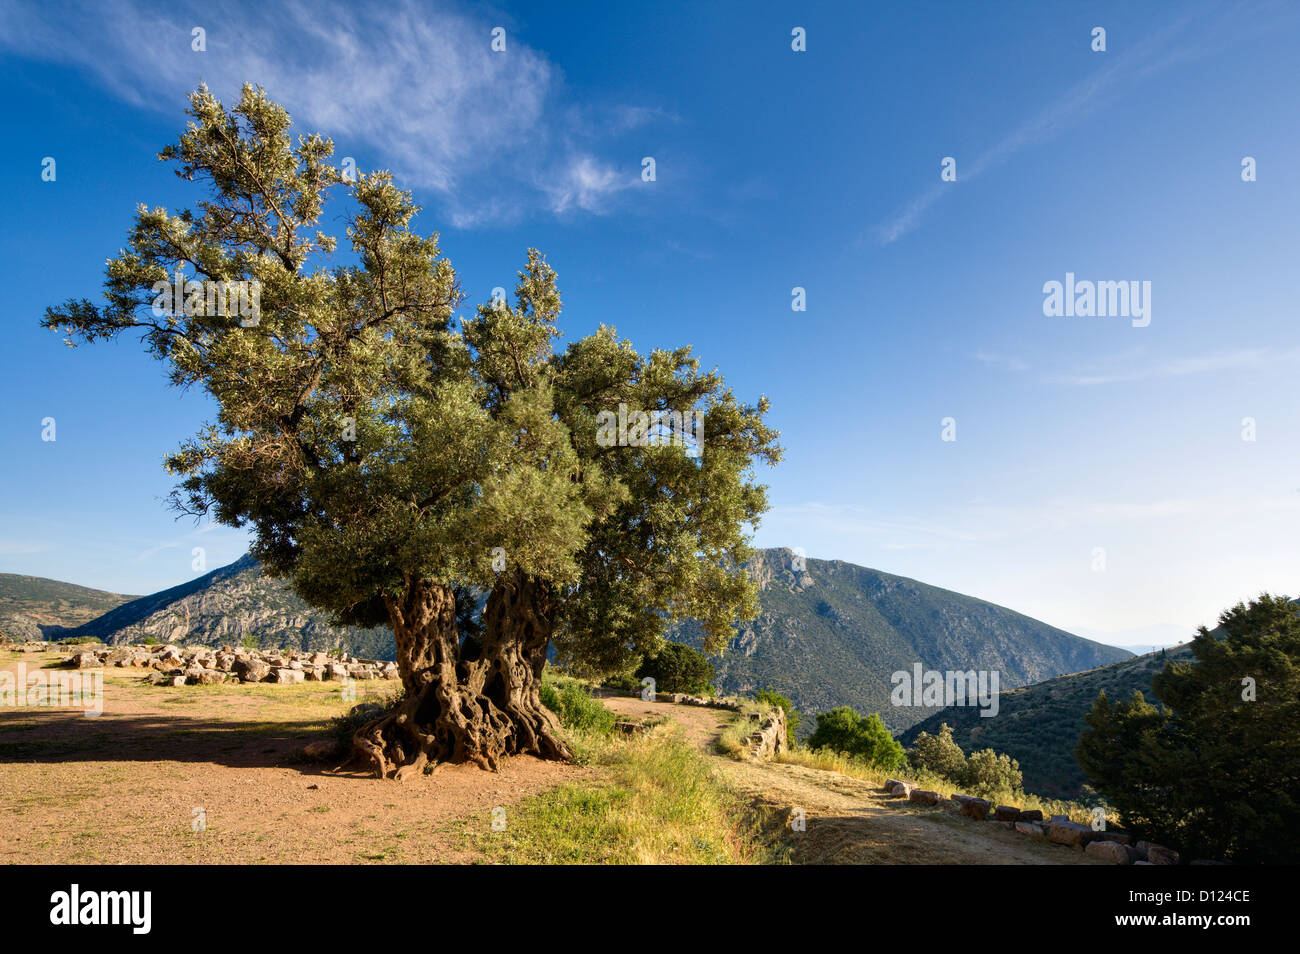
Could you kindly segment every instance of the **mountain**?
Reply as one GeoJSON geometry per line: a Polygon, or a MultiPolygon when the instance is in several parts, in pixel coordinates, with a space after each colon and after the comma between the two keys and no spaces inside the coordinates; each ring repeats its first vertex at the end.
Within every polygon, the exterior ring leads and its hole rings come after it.
{"type": "Polygon", "coordinates": [[[944,721],[953,727],[953,737],[966,753],[988,747],[1018,760],[1024,777],[1024,788],[1033,793],[1065,798],[1077,798],[1086,779],[1071,753],[1085,725],[1084,720],[1099,693],[1104,690],[1111,701],[1129,700],[1134,690],[1141,690],[1148,701],[1153,701],[1151,678],[1172,661],[1189,661],[1193,658],[1190,643],[1083,672],[1079,672],[1001,694],[998,716],[983,719],[975,709],[952,707],[940,711],[908,729],[900,739],[908,746],[922,730],[935,735],[944,721]]]}
{"type": "MultiPolygon", "coordinates": [[[[760,618],[741,627],[725,653],[715,661],[718,689],[731,693],[770,686],[790,696],[800,710],[814,714],[846,703],[861,712],[877,712],[895,733],[926,717],[932,710],[891,706],[892,673],[922,664],[925,669],[998,671],[1000,688],[1016,687],[1130,658],[1129,652],[1081,638],[998,605],[905,578],[844,562],[804,558],[802,572],[796,570],[793,551],[782,549],[758,550],[748,569],[762,587],[760,618]]],[[[671,638],[699,647],[702,634],[699,625],[690,621],[674,626],[671,638]]]]}
{"type": "Polygon", "coordinates": [[[325,614],[308,606],[283,582],[265,576],[252,556],[244,555],[238,561],[170,589],[129,601],[64,635],[70,638],[94,639],[113,644],[140,643],[150,640],[191,645],[245,645],[265,647],[289,647],[309,651],[328,650],[339,646],[359,657],[373,659],[395,659],[394,640],[388,628],[331,627],[325,614]]]}
{"type": "Polygon", "coordinates": [[[58,638],[66,630],[89,621],[135,597],[98,590],[46,578],[13,574],[0,574],[0,631],[14,639],[58,638]]]}
{"type": "MultiPolygon", "coordinates": [[[[879,711],[891,730],[901,731],[934,710],[890,706],[891,674],[919,663],[928,669],[996,670],[1005,689],[1130,657],[1126,651],[1090,642],[994,604],[900,577],[838,561],[807,560],[803,572],[793,572],[791,550],[759,550],[747,569],[761,585],[761,618],[740,628],[727,652],[716,661],[719,688],[730,693],[770,685],[791,696],[797,706],[810,714],[848,703],[861,711],[879,711]]],[[[326,615],[309,607],[282,583],[264,576],[255,561],[247,555],[235,563],[162,592],[130,601],[67,634],[112,643],[164,642],[215,645],[244,643],[315,650],[341,646],[363,658],[394,659],[394,642],[388,628],[330,627],[326,615]]],[[[689,622],[672,627],[669,637],[699,646],[699,625],[689,622]]]]}

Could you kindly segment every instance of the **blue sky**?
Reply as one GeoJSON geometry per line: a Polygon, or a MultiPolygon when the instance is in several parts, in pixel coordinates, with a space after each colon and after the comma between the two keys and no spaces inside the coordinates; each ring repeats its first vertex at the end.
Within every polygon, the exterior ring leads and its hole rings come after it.
{"type": "Polygon", "coordinates": [[[1297,262],[1300,8],[1290,4],[660,4],[449,5],[120,3],[108,7],[9,2],[0,13],[4,203],[0,274],[9,296],[0,361],[0,568],[123,592],[146,593],[194,576],[192,548],[204,547],[208,570],[239,557],[247,541],[232,529],[175,521],[161,458],[211,414],[202,394],[177,394],[133,340],[72,350],[37,325],[44,308],[70,297],[99,297],[104,260],[121,248],[136,202],[183,208],[198,196],[154,157],[182,128],[184,96],[203,78],[227,101],[245,80],[263,84],[305,131],[322,131],[363,169],[389,168],[416,194],[474,302],[511,283],[529,245],[541,248],[559,271],[570,338],[608,322],[643,349],[692,343],[747,401],[767,393],[788,456],[764,473],[773,505],[754,542],[863,564],[999,602],[1071,631],[1121,644],[1180,641],[1228,605],[1262,591],[1300,592],[1300,420],[1297,262]],[[1087,280],[1151,282],[1151,319],[1045,317],[1043,286],[1070,273],[1087,280]],[[956,158],[957,181],[940,181],[941,159],[956,158]],[[791,311],[793,287],[806,288],[807,311],[791,311]],[[506,29],[506,52],[491,52],[491,30],[506,29]],[[56,419],[57,441],[41,441],[42,418],[56,419]],[[807,51],[791,50],[792,28],[806,29],[807,51]],[[656,159],[656,181],[641,181],[644,156],[656,159]],[[56,181],[41,181],[43,158],[56,159],[56,181]],[[1256,159],[1257,181],[1241,180],[1245,156],[1256,159]],[[206,30],[206,52],[192,50],[192,28],[206,30]],[[1095,26],[1106,28],[1106,51],[1091,49],[1095,26]],[[956,441],[941,440],[946,417],[956,419],[956,441]],[[1256,440],[1242,440],[1243,418],[1255,419],[1256,440]]]}

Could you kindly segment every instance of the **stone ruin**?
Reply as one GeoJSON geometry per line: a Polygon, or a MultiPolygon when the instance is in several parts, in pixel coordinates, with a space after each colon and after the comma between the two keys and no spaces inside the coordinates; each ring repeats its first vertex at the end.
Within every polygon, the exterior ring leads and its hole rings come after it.
{"type": "Polygon", "coordinates": [[[76,651],[63,662],[66,666],[77,669],[128,668],[148,670],[155,685],[208,685],[229,682],[252,683],[297,684],[306,681],[395,680],[399,678],[397,663],[390,661],[364,660],[345,654],[335,656],[327,653],[223,647],[184,647],[167,644],[154,646],[144,645],[108,646],[76,651]]]}
{"type": "MultiPolygon", "coordinates": [[[[1090,826],[1074,822],[1065,815],[1055,815],[1046,820],[1040,810],[1022,810],[1014,806],[1001,805],[995,806],[988,800],[964,794],[955,794],[948,798],[937,792],[922,789],[914,783],[896,779],[887,779],[881,789],[893,797],[902,798],[919,805],[938,807],[977,821],[987,821],[999,824],[1006,829],[1057,845],[1080,848],[1086,856],[1100,861],[1124,865],[1179,865],[1182,859],[1177,851],[1148,841],[1133,843],[1130,835],[1119,831],[1095,830],[1090,826]]],[[[1208,861],[1194,861],[1190,864],[1216,864],[1208,861]]]]}

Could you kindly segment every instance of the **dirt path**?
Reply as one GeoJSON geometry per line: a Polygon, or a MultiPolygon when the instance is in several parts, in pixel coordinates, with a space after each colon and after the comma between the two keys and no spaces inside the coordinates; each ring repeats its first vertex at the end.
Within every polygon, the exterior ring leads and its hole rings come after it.
{"type": "Polygon", "coordinates": [[[803,809],[807,830],[791,833],[792,857],[796,863],[893,864],[1097,864],[1077,850],[1048,844],[988,822],[976,822],[936,808],[923,807],[887,798],[868,783],[843,775],[792,764],[742,762],[714,753],[712,742],[730,719],[727,711],[642,701],[634,698],[610,698],[603,701],[614,711],[632,718],[667,717],[681,725],[687,738],[713,757],[722,776],[740,793],[779,810],[803,809]]]}
{"type": "MultiPolygon", "coordinates": [[[[322,737],[329,719],[348,710],[336,683],[307,683],[301,686],[267,686],[158,688],[143,684],[141,670],[106,669],[103,715],[92,719],[70,709],[0,708],[0,863],[423,863],[474,860],[459,822],[562,784],[594,777],[594,770],[525,758],[510,759],[496,775],[468,766],[441,766],[434,774],[400,784],[355,774],[333,775],[329,764],[302,762],[296,755],[307,741],[322,737]],[[201,816],[206,830],[193,830],[201,816]]],[[[13,672],[21,661],[29,672],[61,655],[0,653],[0,668],[13,672]]],[[[358,700],[390,690],[390,683],[358,683],[358,700]]]]}

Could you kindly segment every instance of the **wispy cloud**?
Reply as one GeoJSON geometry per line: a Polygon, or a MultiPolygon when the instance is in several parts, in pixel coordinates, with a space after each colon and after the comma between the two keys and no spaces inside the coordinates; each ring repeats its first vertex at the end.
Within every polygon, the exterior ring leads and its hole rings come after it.
{"type": "MultiPolygon", "coordinates": [[[[986,544],[1050,535],[1081,528],[1095,530],[1176,520],[1193,525],[1228,519],[1253,520],[1269,517],[1300,516],[1300,495],[1223,495],[1148,498],[1144,500],[1088,499],[1075,496],[1046,498],[1010,505],[973,501],[963,504],[956,503],[915,515],[893,511],[888,516],[876,509],[860,505],[813,503],[774,507],[764,519],[766,545],[775,545],[773,530],[786,537],[785,546],[800,543],[791,531],[806,539],[852,541],[854,545],[893,551],[957,551],[986,544]]],[[[822,556],[809,548],[809,555],[822,556]]]]}
{"type": "Polygon", "coordinates": [[[639,176],[623,172],[589,155],[579,155],[571,158],[562,170],[552,171],[549,177],[540,181],[539,186],[549,195],[551,210],[561,213],[576,207],[595,214],[603,211],[609,198],[619,191],[629,187],[639,180],[639,176]]]}
{"type": "Polygon", "coordinates": [[[639,152],[610,148],[617,158],[602,160],[591,144],[669,117],[653,106],[617,105],[598,110],[566,106],[559,71],[544,54],[519,41],[508,21],[407,1],[385,5],[382,15],[338,0],[221,6],[193,3],[152,4],[128,0],[112,4],[88,4],[60,12],[37,2],[9,3],[0,8],[0,47],[21,56],[36,52],[88,71],[114,95],[136,106],[178,115],[185,94],[203,80],[226,102],[234,98],[242,82],[258,83],[290,110],[299,127],[320,131],[336,140],[337,156],[352,156],[361,170],[389,168],[407,185],[435,190],[453,224],[465,226],[522,217],[537,210],[597,212],[621,186],[623,175],[639,171],[639,152]],[[492,52],[492,29],[506,28],[506,52],[492,52]],[[205,29],[206,53],[191,49],[193,29],[205,29]]]}
{"type": "Polygon", "coordinates": [[[1151,379],[1170,378],[1209,373],[1224,373],[1281,366],[1293,367],[1300,358],[1300,348],[1285,349],[1235,349],[1209,354],[1178,357],[1155,361],[1130,354],[1103,362],[1091,364],[1075,371],[1044,376],[1048,383],[1084,386],[1134,382],[1151,379]]]}
{"type": "Polygon", "coordinates": [[[142,562],[159,553],[165,550],[177,548],[181,545],[175,542],[169,542],[152,546],[137,554],[135,558],[136,562],[142,562]]]}
{"type": "Polygon", "coordinates": [[[1224,42],[1224,33],[1213,24],[1205,22],[1201,14],[1189,14],[1122,50],[1097,54],[1101,66],[1096,72],[1071,86],[1042,110],[981,153],[960,162],[957,183],[936,182],[928,189],[913,198],[891,218],[875,227],[874,234],[880,244],[890,244],[916,228],[930,209],[954,188],[966,184],[1007,161],[1023,149],[1048,141],[1082,121],[1119,96],[1130,93],[1139,83],[1224,42]]]}
{"type": "Polygon", "coordinates": [[[971,355],[973,359],[987,365],[998,367],[1015,372],[1026,372],[1030,367],[1028,363],[1016,357],[980,350],[971,355]]]}
{"type": "Polygon", "coordinates": [[[8,556],[15,555],[24,555],[45,552],[52,549],[49,545],[37,542],[16,540],[0,540],[0,555],[8,556]]]}

